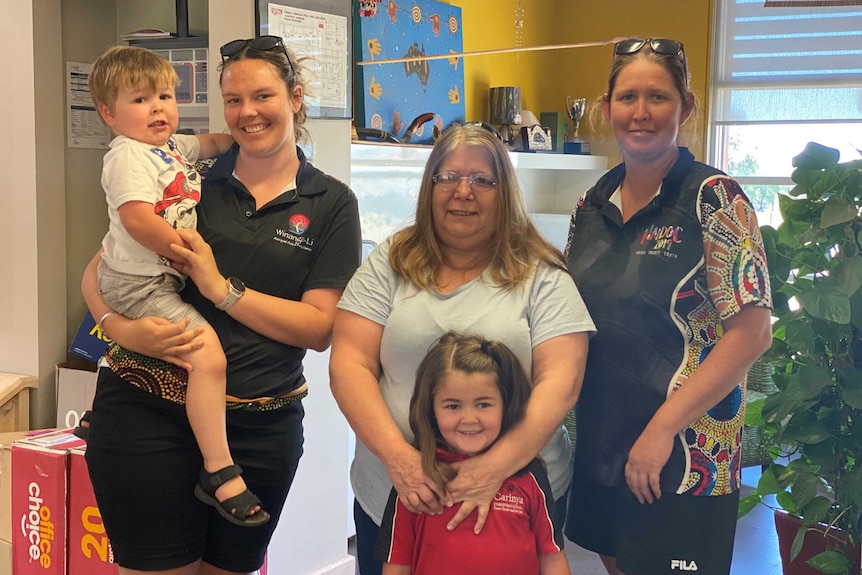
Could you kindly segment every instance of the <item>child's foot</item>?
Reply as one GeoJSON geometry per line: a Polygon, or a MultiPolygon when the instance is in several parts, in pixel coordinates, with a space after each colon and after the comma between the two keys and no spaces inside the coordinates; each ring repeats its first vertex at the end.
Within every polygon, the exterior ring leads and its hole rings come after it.
{"type": "Polygon", "coordinates": [[[76,436],[82,439],[86,440],[88,439],[90,422],[91,413],[92,412],[88,410],[84,412],[79,421],[79,424],[73,429],[72,433],[76,436]]]}
{"type": "Polygon", "coordinates": [[[198,499],[216,509],[222,517],[237,525],[252,527],[262,525],[269,521],[270,515],[261,508],[259,499],[249,491],[240,476],[242,472],[241,468],[234,464],[212,473],[202,469],[199,477],[199,481],[195,488],[195,494],[198,499]]]}

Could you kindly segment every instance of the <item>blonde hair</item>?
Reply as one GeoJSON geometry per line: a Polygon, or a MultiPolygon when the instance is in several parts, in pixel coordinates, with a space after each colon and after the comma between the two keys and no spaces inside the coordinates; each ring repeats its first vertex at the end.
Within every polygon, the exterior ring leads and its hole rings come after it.
{"type": "Polygon", "coordinates": [[[390,264],[396,273],[423,289],[435,286],[443,265],[443,256],[433,223],[432,200],[434,185],[432,178],[448,155],[459,146],[475,147],[485,151],[492,160],[492,174],[498,181],[497,187],[499,203],[496,231],[488,248],[491,256],[491,271],[493,283],[508,288],[523,284],[530,276],[538,262],[566,271],[566,262],[561,252],[542,237],[530,218],[507,150],[496,135],[479,125],[454,125],[447,129],[435,144],[426,164],[420,187],[414,224],[394,234],[389,256],[390,264]]]}
{"type": "Polygon", "coordinates": [[[470,336],[451,331],[443,335],[429,350],[417,369],[416,382],[409,406],[409,424],[415,438],[414,445],[422,454],[423,471],[442,488],[455,477],[455,472],[450,466],[437,460],[436,449],[447,445],[438,428],[434,412],[434,399],[444,377],[454,371],[460,371],[467,374],[480,373],[494,374],[502,398],[503,412],[500,435],[504,434],[524,418],[531,390],[531,383],[516,355],[503,343],[484,339],[480,336],[470,336]]]}
{"type": "Polygon", "coordinates": [[[144,87],[154,92],[167,87],[174,89],[181,83],[172,64],[161,56],[147,49],[134,46],[114,46],[105,51],[92,65],[88,82],[91,95],[95,104],[104,104],[112,111],[119,92],[131,88],[144,87]]]}

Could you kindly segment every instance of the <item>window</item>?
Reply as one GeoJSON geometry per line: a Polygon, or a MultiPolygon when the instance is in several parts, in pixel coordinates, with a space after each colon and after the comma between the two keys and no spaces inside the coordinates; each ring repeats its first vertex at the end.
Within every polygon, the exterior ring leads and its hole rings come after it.
{"type": "Polygon", "coordinates": [[[791,159],[802,150],[807,142],[814,141],[841,150],[841,162],[858,158],[862,143],[862,6],[848,6],[825,8],[800,7],[788,8],[764,7],[764,0],[715,0],[715,40],[711,108],[711,132],[707,149],[710,162],[738,179],[760,212],[768,212],[778,192],[790,188],[791,159]]]}

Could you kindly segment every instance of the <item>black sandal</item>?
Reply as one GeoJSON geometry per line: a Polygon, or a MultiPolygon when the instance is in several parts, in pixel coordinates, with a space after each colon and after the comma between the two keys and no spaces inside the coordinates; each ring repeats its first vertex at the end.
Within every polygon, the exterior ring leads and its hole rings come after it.
{"type": "Polygon", "coordinates": [[[86,410],[82,415],[77,426],[73,429],[72,433],[76,436],[82,439],[86,440],[88,439],[91,414],[91,410],[86,410]]]}
{"type": "Polygon", "coordinates": [[[215,508],[222,517],[234,524],[246,527],[257,527],[263,525],[269,521],[270,515],[261,508],[255,513],[250,515],[251,510],[261,505],[260,500],[248,489],[237,495],[220,502],[215,495],[217,488],[242,474],[242,470],[239,465],[234,464],[212,473],[207,472],[204,468],[200,471],[198,483],[195,487],[194,494],[200,501],[215,508]]]}

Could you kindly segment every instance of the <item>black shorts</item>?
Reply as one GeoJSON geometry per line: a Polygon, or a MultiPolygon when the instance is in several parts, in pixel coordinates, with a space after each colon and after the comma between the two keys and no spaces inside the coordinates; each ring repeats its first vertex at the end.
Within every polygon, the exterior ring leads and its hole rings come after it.
{"type": "Polygon", "coordinates": [[[618,567],[628,575],[679,575],[683,573],[696,573],[700,575],[727,575],[730,570],[736,525],[739,492],[722,496],[700,497],[665,493],[651,504],[640,504],[626,485],[608,487],[592,484],[576,476],[571,483],[565,533],[567,538],[584,548],[606,556],[616,557],[618,567]]]}
{"type": "Polygon", "coordinates": [[[303,447],[302,402],[295,402],[273,411],[231,410],[227,412],[227,433],[232,457],[243,469],[243,479],[273,518],[265,525],[255,528],[235,526],[224,519],[212,508],[197,500],[193,492],[202,464],[202,459],[187,419],[184,407],[146,392],[120,379],[109,368],[101,368],[91,418],[86,458],[97,501],[116,562],[126,568],[145,571],[175,569],[202,559],[215,567],[234,572],[251,572],[261,566],[295,474],[303,447]]]}

